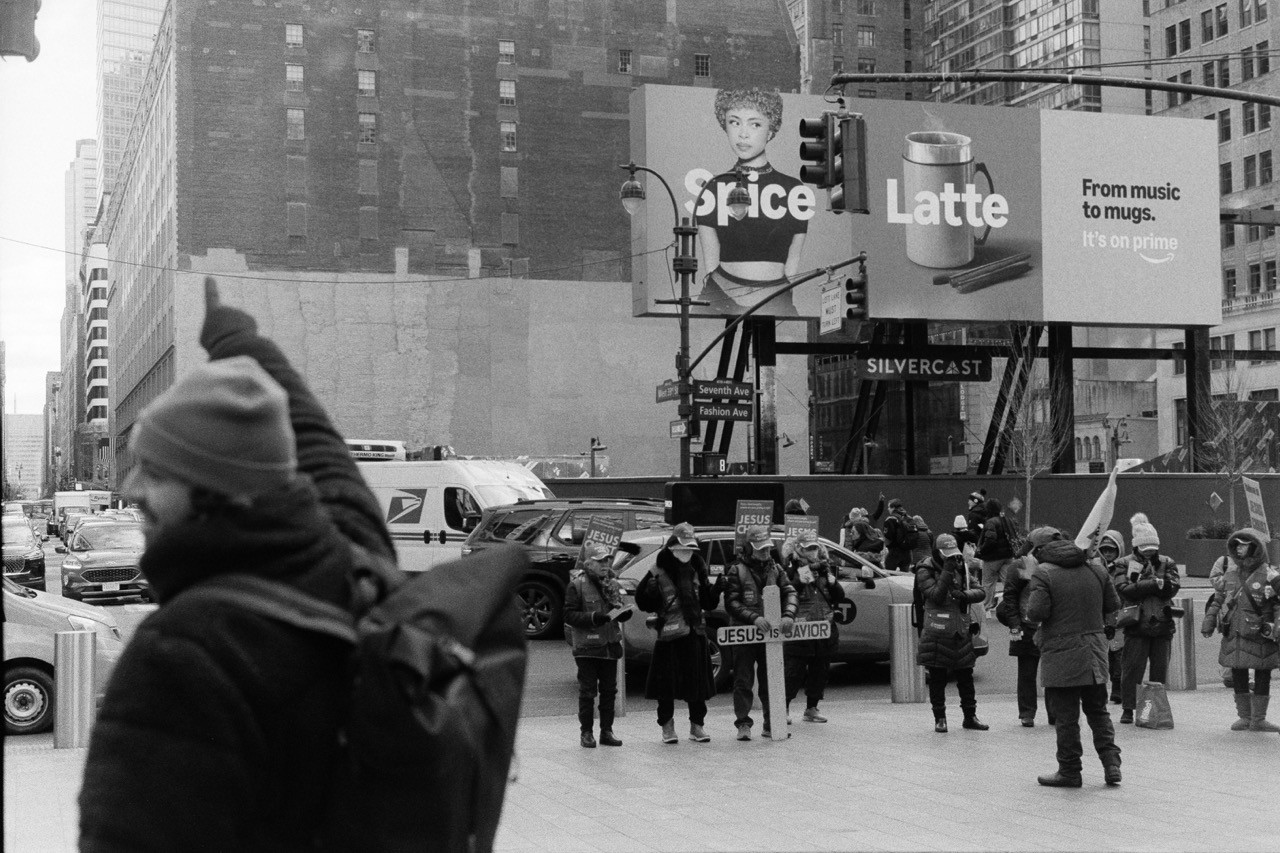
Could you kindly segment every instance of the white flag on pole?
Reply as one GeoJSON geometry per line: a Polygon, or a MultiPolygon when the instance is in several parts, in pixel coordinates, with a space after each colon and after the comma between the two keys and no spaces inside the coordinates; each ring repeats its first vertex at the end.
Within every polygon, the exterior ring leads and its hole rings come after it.
{"type": "Polygon", "coordinates": [[[1118,465],[1112,470],[1107,484],[1092,508],[1075,540],[1076,546],[1087,552],[1091,551],[1101,534],[1108,529],[1113,515],[1117,490],[1116,479],[1119,469],[1118,465]]]}

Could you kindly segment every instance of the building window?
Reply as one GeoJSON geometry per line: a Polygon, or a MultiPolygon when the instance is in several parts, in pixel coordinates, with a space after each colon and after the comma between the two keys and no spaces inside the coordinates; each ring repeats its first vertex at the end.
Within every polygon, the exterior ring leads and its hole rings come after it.
{"type": "Polygon", "coordinates": [[[515,106],[516,102],[516,80],[499,80],[499,105],[506,106],[515,106]]]}
{"type": "Polygon", "coordinates": [[[1243,188],[1248,189],[1257,185],[1257,164],[1255,155],[1248,155],[1243,158],[1243,188]]]}
{"type": "Polygon", "coordinates": [[[1257,129],[1256,124],[1256,115],[1255,104],[1252,102],[1244,102],[1242,105],[1242,134],[1247,135],[1255,133],[1257,129]]]}
{"type": "Polygon", "coordinates": [[[1222,88],[1226,88],[1230,86],[1229,61],[1225,58],[1218,60],[1218,86],[1222,88]]]}
{"type": "Polygon", "coordinates": [[[1239,19],[1241,28],[1247,27],[1253,24],[1253,0],[1239,0],[1239,19]]]}
{"type": "Polygon", "coordinates": [[[903,30],[903,50],[912,50],[912,30],[908,28],[903,30]]]}
{"type": "Polygon", "coordinates": [[[858,0],[856,13],[860,15],[873,16],[877,15],[875,0],[858,0]]]}
{"type": "Polygon", "coordinates": [[[378,208],[373,206],[363,206],[359,209],[358,222],[359,238],[362,240],[378,240],[378,208]]]}
{"type": "Polygon", "coordinates": [[[904,62],[904,73],[913,73],[913,64],[911,59],[905,59],[904,62]]]}
{"type": "Polygon", "coordinates": [[[1219,349],[1223,352],[1223,359],[1211,360],[1211,370],[1221,369],[1224,367],[1229,367],[1233,365],[1235,361],[1234,354],[1235,348],[1235,334],[1223,335],[1221,339],[1214,337],[1210,339],[1210,350],[1219,349]]]}
{"type": "Polygon", "coordinates": [[[1246,81],[1254,77],[1254,68],[1253,47],[1246,47],[1241,50],[1241,80],[1246,81]]]}
{"type": "Polygon", "coordinates": [[[285,28],[285,43],[287,47],[292,48],[302,47],[303,43],[303,26],[300,24],[286,23],[285,28]]]}
{"type": "Polygon", "coordinates": [[[1225,249],[1234,247],[1236,242],[1235,235],[1235,225],[1229,223],[1221,225],[1221,247],[1225,249]]]}
{"type": "Polygon", "coordinates": [[[1213,60],[1202,64],[1202,85],[1209,87],[1214,86],[1216,81],[1216,64],[1213,60]]]}
{"type": "Polygon", "coordinates": [[[373,70],[368,70],[362,69],[357,71],[358,78],[357,83],[357,89],[358,95],[365,96],[376,96],[377,92],[376,80],[377,72],[373,70]]]}
{"type": "Polygon", "coordinates": [[[831,36],[831,41],[833,46],[844,46],[844,28],[842,24],[836,23],[830,24],[831,36]]]}
{"type": "Polygon", "coordinates": [[[1260,263],[1254,263],[1248,265],[1247,271],[1248,275],[1248,292],[1251,296],[1262,292],[1262,269],[1260,263]]]}
{"type": "Polygon", "coordinates": [[[632,71],[632,51],[629,49],[619,49],[618,54],[618,73],[623,74],[630,74],[632,71]]]}
{"type": "Polygon", "coordinates": [[[833,73],[838,74],[843,72],[845,68],[845,61],[843,55],[835,55],[832,60],[833,64],[833,73]]]}
{"type": "Polygon", "coordinates": [[[1232,163],[1229,162],[1220,164],[1219,171],[1219,193],[1225,195],[1233,192],[1232,167],[1232,163]]]}
{"type": "Polygon", "coordinates": [[[1212,9],[1207,9],[1201,13],[1202,42],[1208,42],[1214,40],[1214,22],[1212,9]]]}
{"type": "Polygon", "coordinates": [[[1268,104],[1257,104],[1258,126],[1259,131],[1270,129],[1271,125],[1271,106],[1268,104]]]}
{"type": "MultiPolygon", "coordinates": [[[[1189,86],[1193,84],[1192,72],[1189,70],[1181,73],[1179,80],[1182,84],[1189,86]]],[[[1185,92],[1180,93],[1181,97],[1181,103],[1188,103],[1192,98],[1192,93],[1183,91],[1185,92]]]]}
{"type": "Polygon", "coordinates": [[[1217,114],[1218,126],[1218,133],[1219,143],[1231,140],[1231,132],[1230,111],[1227,109],[1221,111],[1217,114]]]}
{"type": "Polygon", "coordinates": [[[519,192],[518,168],[511,166],[502,166],[500,169],[500,197],[505,198],[518,198],[519,192]]]}
{"type": "Polygon", "coordinates": [[[1276,290],[1277,284],[1277,261],[1273,259],[1264,262],[1263,279],[1263,290],[1267,292],[1272,292],[1276,290]]]}
{"type": "Polygon", "coordinates": [[[300,65],[287,64],[286,67],[286,91],[299,92],[303,91],[304,87],[304,67],[300,65]]]}
{"type": "Polygon", "coordinates": [[[875,89],[857,89],[857,97],[865,99],[875,99],[877,94],[875,89]]]}
{"type": "Polygon", "coordinates": [[[709,54],[703,54],[699,53],[694,55],[694,76],[697,78],[709,78],[711,75],[710,62],[711,58],[709,54]]]}
{"type": "Polygon", "coordinates": [[[1226,36],[1228,32],[1228,15],[1227,4],[1223,3],[1215,7],[1216,37],[1219,38],[1226,36]]]}
{"type": "Polygon", "coordinates": [[[517,123],[512,121],[501,121],[500,126],[501,148],[502,152],[517,152],[517,123]]]}
{"type": "Polygon", "coordinates": [[[362,144],[377,144],[377,114],[363,112],[358,114],[359,130],[358,142],[362,144]]]}
{"type": "Polygon", "coordinates": [[[1255,48],[1256,66],[1257,75],[1260,76],[1267,74],[1270,70],[1269,41],[1262,41],[1257,44],[1255,48]]]}
{"type": "Polygon", "coordinates": [[[378,191],[378,165],[376,160],[360,160],[358,168],[358,193],[368,195],[376,195],[378,191]]]}
{"type": "Polygon", "coordinates": [[[511,40],[499,40],[498,45],[498,64],[515,64],[515,42],[511,40]]]}
{"type": "Polygon", "coordinates": [[[1223,270],[1223,290],[1224,298],[1229,300],[1235,298],[1237,294],[1237,272],[1235,268],[1229,268],[1223,270]]]}
{"type": "Polygon", "coordinates": [[[868,26],[858,26],[857,33],[857,46],[861,48],[871,48],[876,46],[876,31],[874,27],[868,26]]]}
{"type": "Polygon", "coordinates": [[[875,59],[869,58],[859,58],[857,61],[857,65],[858,73],[875,73],[876,64],[875,59]]]}
{"type": "Polygon", "coordinates": [[[1177,32],[1177,25],[1171,25],[1166,27],[1166,57],[1176,56],[1178,51],[1177,32]]]}
{"type": "Polygon", "coordinates": [[[1258,153],[1258,184],[1263,185],[1271,183],[1273,179],[1272,156],[1272,152],[1269,150],[1258,153]]]}
{"type": "Polygon", "coordinates": [[[373,29],[356,29],[357,52],[362,53],[375,53],[375,34],[373,29]]]}
{"type": "MultiPolygon", "coordinates": [[[[1179,93],[1175,91],[1166,91],[1166,104],[1168,109],[1176,108],[1180,104],[1179,93]]],[[[1177,83],[1178,79],[1176,75],[1166,79],[1168,83],[1177,83]]]]}
{"type": "Polygon", "coordinates": [[[293,108],[286,109],[287,129],[287,140],[301,140],[305,139],[305,111],[301,109],[293,108]]]}
{"type": "MultiPolygon", "coordinates": [[[[1173,359],[1173,371],[1174,375],[1180,375],[1185,374],[1186,367],[1185,362],[1185,358],[1181,356],[1175,355],[1173,359]]],[[[1172,347],[1175,350],[1185,350],[1185,344],[1181,342],[1175,342],[1172,347]]]]}
{"type": "Polygon", "coordinates": [[[287,229],[289,237],[306,237],[306,229],[307,207],[306,203],[287,203],[287,229]]]}

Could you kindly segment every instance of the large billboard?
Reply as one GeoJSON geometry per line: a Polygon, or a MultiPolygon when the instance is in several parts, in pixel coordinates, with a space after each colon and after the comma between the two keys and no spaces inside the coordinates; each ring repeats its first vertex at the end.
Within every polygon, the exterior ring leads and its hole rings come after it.
{"type": "MultiPolygon", "coordinates": [[[[780,121],[769,98],[696,88],[645,85],[631,94],[632,159],[666,178],[681,212],[697,225],[698,272],[690,295],[712,304],[692,307],[693,316],[718,317],[739,313],[784,288],[787,280],[867,252],[869,315],[874,318],[1075,323],[1085,325],[1187,326],[1220,324],[1220,268],[1216,125],[1197,120],[896,101],[851,100],[848,108],[866,119],[869,215],[830,213],[826,191],[799,182],[799,119],[817,117],[834,106],[821,96],[782,94],[780,121]],[[751,202],[741,220],[730,214],[729,193],[740,182],[751,202]]],[[[673,315],[679,308],[655,302],[680,295],[671,262],[673,214],[665,193],[653,178],[638,172],[649,199],[632,217],[633,300],[635,315],[673,315]]],[[[783,318],[819,318],[823,276],[770,301],[757,312],[783,318]]]]}

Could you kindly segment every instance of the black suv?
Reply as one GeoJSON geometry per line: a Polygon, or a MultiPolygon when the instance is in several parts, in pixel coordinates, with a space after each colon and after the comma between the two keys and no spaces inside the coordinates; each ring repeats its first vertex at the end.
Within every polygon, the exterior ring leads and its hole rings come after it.
{"type": "Polygon", "coordinates": [[[532,567],[519,586],[518,593],[523,603],[526,634],[531,640],[555,637],[562,631],[565,590],[581,549],[583,538],[593,516],[607,516],[620,522],[624,532],[665,526],[663,500],[657,499],[606,498],[528,500],[485,509],[481,519],[464,544],[462,551],[464,557],[494,543],[518,543],[526,546],[532,567]]]}

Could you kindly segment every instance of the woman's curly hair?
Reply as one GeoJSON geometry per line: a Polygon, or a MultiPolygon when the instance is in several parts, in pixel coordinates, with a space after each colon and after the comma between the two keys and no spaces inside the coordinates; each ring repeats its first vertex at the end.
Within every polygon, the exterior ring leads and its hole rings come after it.
{"type": "Polygon", "coordinates": [[[781,96],[777,91],[768,91],[757,88],[729,90],[722,89],[717,91],[714,106],[716,118],[723,131],[726,129],[726,115],[729,110],[738,108],[747,107],[757,110],[767,119],[771,138],[777,133],[781,126],[783,107],[781,96]]]}

